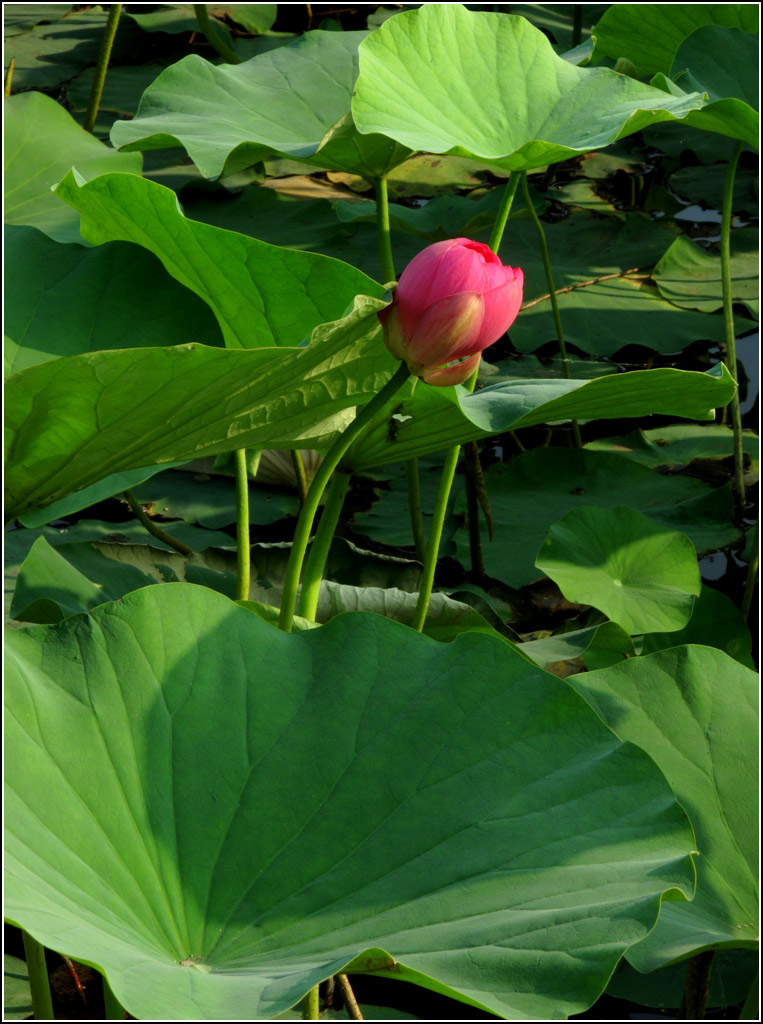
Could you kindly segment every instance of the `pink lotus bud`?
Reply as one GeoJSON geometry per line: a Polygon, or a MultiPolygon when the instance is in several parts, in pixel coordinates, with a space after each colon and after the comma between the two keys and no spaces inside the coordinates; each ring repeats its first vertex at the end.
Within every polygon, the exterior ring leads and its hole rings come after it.
{"type": "Polygon", "coordinates": [[[387,346],[394,356],[406,362],[411,373],[436,386],[446,386],[462,382],[468,378],[479,363],[479,354],[503,335],[517,316],[522,300],[523,271],[503,265],[487,245],[464,238],[457,238],[432,244],[417,255],[405,269],[397,286],[393,302],[378,313],[387,346]]]}

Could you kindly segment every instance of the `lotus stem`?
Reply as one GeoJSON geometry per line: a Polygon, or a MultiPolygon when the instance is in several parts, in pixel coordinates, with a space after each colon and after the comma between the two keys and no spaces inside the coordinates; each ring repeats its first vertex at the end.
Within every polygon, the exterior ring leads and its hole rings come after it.
{"type": "Polygon", "coordinates": [[[12,57],[9,63],[5,78],[4,89],[4,93],[5,97],[9,97],[11,93],[13,75],[15,67],[15,57],[12,57]]]}
{"type": "Polygon", "coordinates": [[[512,172],[505,186],[499,209],[488,244],[492,251],[497,255],[519,182],[520,176],[518,172],[512,172]]]}
{"type": "Polygon", "coordinates": [[[725,179],[722,211],[721,238],[720,242],[723,304],[726,348],[726,360],[729,371],[734,379],[735,387],[731,402],[734,460],[734,488],[737,508],[740,512],[744,507],[746,498],[744,478],[742,422],[739,395],[732,296],[732,284],[730,262],[730,238],[735,172],[744,143],[737,141],[728,164],[725,179]]]}
{"type": "Polygon", "coordinates": [[[346,974],[338,974],[336,978],[345,1003],[345,1005],[349,1018],[355,1020],[364,1020],[363,1016],[355,996],[348,977],[346,974]]]}
{"type": "Polygon", "coordinates": [[[710,976],[715,955],[715,950],[711,949],[700,953],[688,960],[687,965],[682,1003],[679,1012],[685,1020],[703,1020],[709,995],[710,976]]]}
{"type": "Polygon", "coordinates": [[[235,453],[236,475],[236,511],[237,533],[237,563],[236,600],[248,600],[250,589],[250,556],[249,515],[249,499],[248,476],[246,449],[238,449],[235,453]]]}
{"type": "Polygon", "coordinates": [[[326,564],[347,491],[351,480],[351,474],[340,469],[334,474],[328,487],[326,498],[319,523],[304,570],[297,614],[314,621],[316,617],[321,583],[324,576],[326,564]]]}
{"type": "Polygon", "coordinates": [[[86,132],[92,133],[94,128],[102,95],[111,52],[122,9],[122,3],[111,5],[108,14],[106,24],[102,37],[87,107],[83,127],[86,132]]]}
{"type": "Polygon", "coordinates": [[[295,474],[300,503],[303,504],[308,491],[306,472],[300,450],[292,449],[290,455],[293,469],[295,474]]]}
{"type": "Polygon", "coordinates": [[[243,61],[222,36],[219,30],[210,17],[205,4],[194,4],[193,6],[197,21],[202,32],[210,44],[216,51],[228,64],[239,64],[243,61]]]}
{"type": "Polygon", "coordinates": [[[303,563],[315,516],[325,489],[334,471],[352,443],[371,425],[375,416],[408,379],[409,373],[406,364],[401,362],[397,370],[384,386],[366,405],[362,407],[349,427],[338,437],[325,457],[312,482],[298,519],[285,578],[278,627],[287,632],[291,632],[295,604],[303,563]]]}
{"type": "Polygon", "coordinates": [[[302,1002],[302,1020],[318,1020],[320,1016],[319,985],[315,985],[307,993],[302,1002]]]}
{"type": "Polygon", "coordinates": [[[755,586],[757,580],[759,564],[758,542],[759,524],[756,519],[751,538],[753,551],[748,567],[741,607],[741,611],[746,623],[748,619],[752,604],[755,586]]]}
{"type": "Polygon", "coordinates": [[[460,452],[460,446],[456,446],[448,450],[442,471],[431,524],[417,602],[411,627],[421,633],[425,623],[432,591],[442,533],[448,502],[460,452]]]}
{"type": "Polygon", "coordinates": [[[386,284],[394,283],[396,278],[392,253],[389,214],[387,175],[381,175],[375,182],[375,186],[377,209],[376,215],[379,258],[382,274],[382,282],[386,284]]]}
{"type": "Polygon", "coordinates": [[[45,947],[30,935],[27,931],[22,929],[22,936],[25,953],[25,957],[30,986],[33,1010],[35,1020],[54,1020],[51,992],[45,956],[45,947]]]}
{"type": "MultiPolygon", "coordinates": [[[[522,172],[522,187],[527,207],[538,234],[542,257],[549,290],[549,297],[558,341],[563,373],[566,379],[571,379],[571,374],[564,335],[559,311],[545,232],[532,203],[528,185],[526,172],[522,172]]],[[[577,420],[573,419],[572,424],[575,446],[582,449],[582,441],[577,420]]]]}
{"type": "Polygon", "coordinates": [[[418,459],[414,457],[406,461],[406,469],[408,489],[409,512],[414,543],[417,558],[423,562],[426,552],[426,540],[423,528],[419,469],[418,464],[418,459]]]}
{"type": "Polygon", "coordinates": [[[186,557],[195,554],[193,550],[181,541],[173,537],[162,529],[149,518],[136,498],[132,490],[127,489],[122,493],[130,508],[148,533],[186,557]]]}
{"type": "Polygon", "coordinates": [[[573,11],[572,46],[574,48],[580,44],[582,40],[582,30],[583,8],[582,4],[573,4],[573,11]]]}

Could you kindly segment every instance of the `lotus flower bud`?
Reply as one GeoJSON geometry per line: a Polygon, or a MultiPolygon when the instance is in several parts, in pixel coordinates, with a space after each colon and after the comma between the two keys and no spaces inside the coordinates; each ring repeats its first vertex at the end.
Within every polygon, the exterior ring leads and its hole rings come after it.
{"type": "Polygon", "coordinates": [[[522,301],[523,271],[503,265],[487,245],[464,238],[457,238],[436,243],[426,248],[414,258],[401,275],[392,303],[378,313],[388,350],[397,358],[405,361],[411,373],[436,386],[445,386],[460,383],[467,379],[478,365],[481,352],[500,338],[514,321],[522,301]]]}

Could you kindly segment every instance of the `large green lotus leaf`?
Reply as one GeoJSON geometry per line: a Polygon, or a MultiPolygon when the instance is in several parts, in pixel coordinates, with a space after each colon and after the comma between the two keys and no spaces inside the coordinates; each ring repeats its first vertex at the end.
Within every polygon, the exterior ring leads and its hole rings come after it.
{"type": "Polygon", "coordinates": [[[525,641],[519,644],[520,651],[541,667],[561,677],[565,677],[584,668],[590,669],[604,667],[636,655],[632,638],[615,622],[605,622],[598,625],[525,641]]]}
{"type": "Polygon", "coordinates": [[[193,341],[212,346],[223,344],[220,329],[207,305],[171,278],[153,255],[138,246],[114,242],[95,248],[57,243],[34,227],[8,225],[5,230],[6,256],[5,329],[9,337],[5,354],[7,374],[57,357],[100,350],[182,344],[193,341]]]}
{"type": "Polygon", "coordinates": [[[595,607],[631,634],[649,632],[664,633],[681,629],[690,619],[695,599],[702,587],[694,545],[684,534],[665,528],[630,507],[600,508],[586,506],[572,509],[550,527],[536,559],[536,566],[556,583],[567,600],[595,607]]]}
{"type": "MultiPolygon", "coordinates": [[[[685,236],[679,236],[659,261],[652,275],[662,296],[673,304],[686,308],[711,311],[721,308],[723,303],[720,256],[712,255],[685,236]]],[[[730,261],[730,266],[733,300],[744,304],[753,316],[758,317],[759,260],[757,232],[734,232],[735,250],[730,261]]]]}
{"type": "Polygon", "coordinates": [[[5,37],[27,31],[42,22],[55,22],[71,11],[72,6],[61,3],[35,4],[25,3],[14,4],[9,3],[4,5],[3,31],[5,37]]]}
{"type": "Polygon", "coordinates": [[[759,149],[759,125],[756,63],[759,50],[758,39],[738,30],[708,27],[699,30],[682,45],[671,72],[671,79],[659,72],[652,80],[652,85],[678,99],[687,95],[686,89],[701,88],[709,98],[709,102],[700,110],[690,111],[686,118],[687,125],[744,141],[754,149],[759,149]],[[701,83],[706,74],[708,82],[706,86],[701,83]],[[719,65],[719,47],[722,61],[719,65]]]}
{"type": "Polygon", "coordinates": [[[616,739],[572,689],[492,638],[465,635],[443,646],[375,615],[346,614],[321,629],[283,635],[248,611],[205,589],[178,584],[151,587],[55,626],[15,632],[8,641],[6,914],[47,946],[99,967],[122,1004],[137,1018],[266,1019],[294,1005],[313,984],[339,971],[375,971],[421,984],[501,1015],[560,1020],[594,1002],[624,951],[653,927],[662,894],[692,891],[692,832],[661,775],[643,752],[616,739]]]}
{"type": "Polygon", "coordinates": [[[757,69],[759,54],[759,40],[756,35],[736,28],[723,27],[718,25],[707,25],[698,29],[681,43],[670,71],[670,78],[679,83],[684,92],[705,91],[711,101],[736,98],[757,112],[760,100],[757,69]]]}
{"type": "Polygon", "coordinates": [[[726,404],[730,399],[733,385],[725,366],[719,366],[705,374],[666,368],[615,374],[587,380],[543,379],[514,381],[490,385],[470,396],[463,388],[417,388],[411,397],[410,390],[403,389],[390,417],[367,432],[354,447],[347,461],[358,469],[403,461],[413,456],[442,450],[457,444],[528,426],[568,419],[619,419],[623,417],[640,417],[654,413],[706,420],[714,418],[712,407],[726,404]]]}
{"type": "Polygon", "coordinates": [[[559,46],[567,48],[573,46],[575,13],[579,10],[581,17],[581,30],[583,39],[587,40],[590,35],[590,26],[595,23],[604,8],[603,4],[583,4],[574,10],[567,4],[547,4],[532,3],[528,4],[512,4],[511,13],[525,17],[534,25],[551,33],[554,42],[559,46]]]}
{"type": "MultiPolygon", "coordinates": [[[[350,409],[368,401],[392,374],[395,363],[382,342],[375,298],[358,296],[354,311],[341,321],[316,328],[311,346],[293,349],[275,347],[233,351],[194,345],[94,353],[51,361],[13,375],[7,383],[7,515],[14,517],[45,506],[112,474],[163,462],[177,462],[242,448],[324,448],[351,417],[350,409]]],[[[356,469],[394,462],[516,427],[573,417],[610,418],[656,412],[708,419],[713,408],[728,401],[732,390],[726,369],[719,376],[665,368],[582,381],[522,381],[489,387],[470,397],[464,389],[415,387],[411,379],[390,408],[390,416],[364,438],[352,460],[356,469]]]]}
{"type": "Polygon", "coordinates": [[[82,130],[69,113],[56,101],[38,92],[28,92],[7,97],[4,102],[5,118],[5,223],[33,225],[59,242],[80,242],[79,215],[54,195],[50,190],[74,164],[85,179],[115,171],[140,176],[143,158],[139,155],[120,154],[82,130]]]}
{"type": "Polygon", "coordinates": [[[757,710],[759,684],[756,674],[712,647],[685,646],[630,660],[613,667],[568,679],[620,738],[638,744],[657,762],[694,825],[699,853],[697,894],[691,907],[666,906],[652,935],[629,951],[627,960],[640,971],[649,971],[713,946],[757,948],[757,851],[759,831],[757,823],[757,710]]]}
{"type": "MultiPolygon", "coordinates": [[[[604,438],[587,443],[585,447],[591,450],[614,451],[650,467],[664,466],[683,467],[697,460],[703,460],[704,467],[709,468],[708,463],[727,459],[733,455],[733,432],[731,427],[720,424],[672,424],[649,430],[638,430],[625,436],[604,438]]],[[[757,474],[759,439],[754,431],[743,431],[743,451],[750,459],[750,471],[757,474]]]]}
{"type": "Polygon", "coordinates": [[[93,484],[74,492],[59,500],[55,501],[41,509],[27,512],[18,516],[18,521],[25,527],[34,528],[66,517],[121,493],[127,489],[141,483],[162,470],[186,463],[182,462],[169,466],[160,466],[142,467],[124,472],[115,473],[105,476],[93,484]]]}
{"type": "MultiPolygon", "coordinates": [[[[702,340],[720,343],[725,339],[723,317],[680,308],[662,298],[657,288],[642,280],[621,277],[574,290],[559,296],[557,301],[566,341],[595,356],[613,356],[627,345],[634,344],[665,354],[679,353],[695,342],[702,340]]],[[[511,329],[512,340],[519,351],[534,351],[544,344],[557,341],[550,300],[545,299],[522,313],[511,329]]],[[[735,328],[738,334],[755,327],[755,322],[735,317],[735,328]]]]}
{"type": "Polygon", "coordinates": [[[690,4],[628,4],[618,3],[610,6],[591,31],[595,41],[594,60],[606,57],[614,59],[625,58],[635,65],[638,75],[644,77],[660,72],[667,74],[672,66],[679,48],[685,38],[704,25],[718,25],[753,33],[758,32],[758,14],[753,4],[741,3],[690,4]]]}
{"type": "MultiPolygon", "coordinates": [[[[161,31],[174,34],[198,31],[199,26],[192,4],[167,4],[145,13],[141,9],[131,10],[127,14],[146,32],[161,31]]],[[[250,32],[257,34],[265,32],[271,27],[276,17],[277,5],[264,3],[252,4],[237,4],[210,4],[206,5],[209,14],[219,18],[227,15],[250,32]]]]}
{"type": "Polygon", "coordinates": [[[395,362],[381,341],[377,317],[378,301],[360,295],[355,308],[344,320],[315,329],[312,344],[302,348],[218,349],[193,344],[167,348],[130,349],[71,356],[43,363],[9,377],[6,388],[7,498],[6,514],[11,518],[57,501],[114,473],[167,462],[178,462],[240,448],[321,448],[352,419],[352,408],[366,403],[394,373],[395,362]]]}
{"type": "MultiPolygon", "coordinates": [[[[137,111],[141,96],[164,68],[159,64],[149,64],[136,66],[110,67],[106,77],[99,107],[99,112],[106,112],[113,115],[133,116],[137,111]]],[[[71,81],[67,87],[66,97],[69,108],[75,115],[86,112],[96,68],[88,68],[71,81]]]]}
{"type": "Polygon", "coordinates": [[[70,172],[55,191],[82,214],[82,230],[86,239],[96,245],[115,240],[136,242],[155,254],[174,278],[208,302],[219,322],[227,346],[234,348],[261,348],[268,345],[298,345],[314,326],[341,317],[359,292],[380,297],[384,289],[355,268],[323,256],[268,245],[253,238],[188,220],[183,214],[174,193],[166,187],[141,178],[122,175],[105,175],[85,185],[70,172]]]}
{"type": "MultiPolygon", "coordinates": [[[[142,505],[151,507],[152,513],[171,518],[179,518],[213,529],[236,523],[236,483],[234,477],[194,473],[190,471],[165,471],[135,488],[135,495],[142,505]]],[[[296,491],[272,488],[249,482],[249,523],[259,525],[267,525],[288,516],[296,516],[299,511],[299,501],[296,491]]]]}
{"type": "MultiPolygon", "coordinates": [[[[607,994],[643,1006],[677,1009],[681,1006],[687,974],[687,963],[679,963],[648,974],[640,974],[623,958],[607,987],[607,994]]],[[[733,1007],[736,1003],[743,1004],[758,973],[758,958],[752,950],[719,950],[713,960],[709,982],[708,1007],[733,1007]]]]}
{"type": "Polygon", "coordinates": [[[411,148],[483,159],[508,169],[528,170],[571,158],[577,154],[602,147],[657,122],[682,117],[703,104],[701,95],[674,97],[605,68],[578,68],[556,55],[544,34],[521,17],[470,12],[458,4],[429,4],[391,19],[368,37],[359,48],[360,71],[353,99],[353,116],[360,131],[382,133],[411,148]]]}
{"type": "MultiPolygon", "coordinates": [[[[20,4],[3,6],[4,15],[9,6],[25,11],[15,17],[11,33],[4,18],[4,58],[6,68],[11,60],[15,60],[12,82],[12,90],[50,89],[68,81],[85,67],[97,61],[107,19],[107,12],[98,5],[75,11],[70,4],[20,4]]],[[[126,58],[136,63],[143,58],[141,32],[123,18],[112,46],[112,59],[118,60],[126,58]]]]}
{"type": "MultiPolygon", "coordinates": [[[[652,471],[618,455],[596,451],[540,448],[515,458],[509,464],[498,464],[485,471],[485,477],[495,528],[494,539],[489,541],[486,528],[482,527],[482,550],[487,574],[517,589],[539,579],[543,573],[534,565],[548,528],[572,510],[590,507],[609,509],[628,505],[664,528],[679,530],[688,536],[701,553],[739,540],[740,532],[733,524],[729,488],[713,490],[697,480],[685,477],[658,476],[652,471]]],[[[465,562],[469,559],[469,543],[467,531],[461,528],[456,535],[458,557],[465,562]]],[[[456,511],[462,510],[465,504],[463,497],[456,503],[456,511]]]]}
{"type": "MultiPolygon", "coordinates": [[[[672,230],[639,214],[628,214],[624,222],[612,217],[595,217],[582,213],[575,213],[559,222],[544,226],[557,290],[577,286],[557,297],[566,340],[588,354],[612,355],[626,345],[637,344],[664,352],[679,352],[697,340],[724,341],[723,317],[702,315],[677,308],[644,279],[650,268],[661,259],[674,241],[672,230]],[[634,277],[615,277],[600,282],[597,278],[638,270],[634,277]]],[[[526,217],[510,220],[499,252],[504,263],[521,267],[524,273],[524,299],[526,307],[510,329],[511,342],[519,351],[532,351],[556,338],[547,279],[534,226],[526,217]]]]}
{"type": "Polygon", "coordinates": [[[316,165],[378,176],[410,156],[410,150],[386,138],[363,139],[347,117],[356,76],[358,45],[367,33],[311,31],[283,47],[262,54],[241,64],[216,66],[193,54],[167,69],[144,94],[135,120],[115,123],[111,134],[113,145],[128,150],[183,146],[204,177],[217,178],[227,168],[247,166],[275,153],[306,161],[314,157],[316,165]]]}
{"type": "MultiPolygon", "coordinates": [[[[379,489],[377,498],[370,509],[356,513],[351,520],[351,530],[378,543],[396,547],[411,547],[414,543],[411,524],[407,476],[400,476],[390,480],[386,489],[379,489]]],[[[422,518],[424,526],[424,536],[428,535],[442,471],[442,463],[439,459],[435,465],[429,465],[419,459],[419,480],[422,518]]],[[[451,489],[448,512],[452,514],[452,503],[463,485],[463,477],[457,475],[451,489]]],[[[449,514],[440,551],[445,551],[443,542],[447,542],[448,534],[452,532],[452,521],[449,514]]]]}
{"type": "Polygon", "coordinates": [[[641,655],[687,644],[699,644],[716,647],[748,668],[755,668],[752,656],[752,639],[744,617],[739,609],[728,596],[704,584],[692,610],[691,618],[685,627],[673,633],[651,633],[643,637],[641,645],[641,655]]]}
{"type": "MultiPolygon", "coordinates": [[[[689,165],[681,168],[669,176],[668,183],[670,188],[691,203],[699,203],[714,210],[722,210],[727,163],[689,165]]],[[[759,168],[739,163],[735,172],[732,210],[741,212],[741,221],[747,221],[750,213],[759,207],[759,168]]],[[[733,230],[732,235],[732,245],[745,240],[749,234],[757,234],[757,228],[748,231],[733,230]]],[[[712,133],[704,133],[710,140],[717,142],[717,136],[712,133]]]]}

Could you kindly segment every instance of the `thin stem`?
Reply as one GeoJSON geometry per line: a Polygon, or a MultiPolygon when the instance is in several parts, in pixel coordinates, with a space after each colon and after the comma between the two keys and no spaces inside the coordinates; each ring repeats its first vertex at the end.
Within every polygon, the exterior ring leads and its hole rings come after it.
{"type": "Polygon", "coordinates": [[[308,489],[306,473],[303,460],[300,451],[293,449],[290,453],[292,464],[295,474],[300,502],[300,504],[304,503],[308,489]]]}
{"type": "Polygon", "coordinates": [[[319,985],[315,985],[309,990],[302,1002],[302,1020],[318,1020],[320,1016],[319,985]]]}
{"type": "Polygon", "coordinates": [[[94,128],[103,90],[111,52],[122,8],[122,3],[111,5],[102,37],[84,121],[83,130],[92,133],[94,128]]]}
{"type": "Polygon", "coordinates": [[[351,424],[336,440],[324,459],[310,487],[298,520],[285,577],[278,627],[287,632],[291,632],[295,603],[303,562],[313,523],[322,495],[334,471],[349,447],[372,422],[376,414],[408,379],[409,373],[406,363],[400,363],[396,372],[376,395],[360,410],[351,424]]]}
{"type": "Polygon", "coordinates": [[[711,949],[695,956],[688,960],[687,965],[682,1003],[679,1013],[687,1020],[703,1020],[709,995],[710,976],[715,955],[715,950],[711,949]]]}
{"type": "Polygon", "coordinates": [[[384,284],[393,283],[396,279],[391,244],[387,179],[386,175],[381,175],[375,183],[377,210],[377,234],[379,257],[382,273],[382,280],[384,284]]]}
{"type": "Polygon", "coordinates": [[[414,457],[406,461],[406,469],[408,488],[408,497],[411,526],[417,558],[423,562],[426,551],[426,540],[423,527],[419,470],[418,465],[418,459],[414,457]]]}
{"type": "Polygon", "coordinates": [[[304,570],[297,614],[312,620],[316,619],[320,587],[324,574],[326,564],[347,491],[351,480],[351,474],[338,469],[333,476],[327,490],[327,494],[319,523],[304,570]]]}
{"type": "MultiPolygon", "coordinates": [[[[549,294],[559,347],[564,377],[570,379],[571,373],[556,295],[545,232],[532,203],[528,185],[526,172],[522,172],[522,187],[527,207],[538,234],[542,257],[549,290],[549,294]]],[[[582,441],[577,420],[572,419],[572,424],[576,447],[582,448],[582,441]]]]}
{"type": "MultiPolygon", "coordinates": [[[[600,276],[596,278],[572,284],[556,290],[555,295],[561,295],[582,288],[597,284],[609,280],[635,275],[639,275],[639,279],[647,280],[650,275],[643,272],[652,269],[649,267],[636,267],[627,270],[600,276]]],[[[546,294],[522,304],[519,310],[523,311],[532,307],[551,298],[550,294],[546,294]]]]}
{"type": "Polygon", "coordinates": [[[582,30],[583,8],[582,4],[574,4],[573,9],[572,48],[574,48],[580,44],[582,40],[582,30]]]}
{"type": "Polygon", "coordinates": [[[748,619],[754,593],[755,584],[757,580],[759,564],[758,541],[759,524],[757,520],[752,530],[752,537],[753,553],[749,562],[741,606],[741,612],[746,622],[748,619]]]}
{"type": "Polygon", "coordinates": [[[12,82],[15,65],[15,57],[12,57],[9,64],[6,74],[4,88],[4,94],[6,98],[11,95],[12,82]]]}
{"type": "Polygon", "coordinates": [[[364,1019],[350,983],[347,974],[338,974],[336,978],[344,1000],[346,1009],[349,1017],[354,1020],[364,1020],[364,1019]]]}
{"type": "Polygon", "coordinates": [[[236,511],[237,533],[237,565],[236,600],[248,600],[250,589],[250,547],[249,524],[249,494],[246,449],[239,449],[235,451],[236,474],[236,511]]]}
{"type": "Polygon", "coordinates": [[[117,999],[112,990],[105,976],[103,978],[103,989],[105,1016],[105,1020],[125,1020],[125,1012],[123,1007],[117,999]]]}
{"type": "Polygon", "coordinates": [[[479,507],[475,483],[472,478],[467,475],[466,479],[467,521],[469,537],[470,556],[472,573],[483,578],[485,574],[484,560],[482,555],[479,507]]]}
{"type": "Polygon", "coordinates": [[[518,172],[512,172],[505,186],[500,206],[489,242],[489,246],[493,252],[497,253],[500,245],[516,192],[520,176],[518,172]]]}
{"type": "Polygon", "coordinates": [[[33,1011],[35,1020],[54,1020],[51,992],[45,956],[45,947],[30,935],[27,931],[22,929],[22,935],[32,1000],[33,1011]]]}
{"type": "Polygon", "coordinates": [[[63,954],[63,959],[68,969],[73,982],[81,998],[85,1008],[89,1007],[88,1006],[86,993],[73,961],[68,957],[63,954]]]}
{"type": "Polygon", "coordinates": [[[222,36],[217,26],[212,22],[205,4],[193,4],[197,21],[201,30],[210,44],[225,61],[230,64],[239,64],[243,61],[222,36]]]}
{"type": "Polygon", "coordinates": [[[443,467],[430,529],[424,565],[415,612],[410,626],[419,632],[423,631],[432,591],[439,549],[448,502],[460,452],[460,446],[456,446],[448,450],[443,467]]]}
{"type": "Polygon", "coordinates": [[[136,498],[132,490],[126,489],[123,493],[125,499],[138,520],[149,533],[184,556],[190,556],[196,552],[181,541],[173,537],[162,529],[149,518],[136,498]]]}
{"type": "Polygon", "coordinates": [[[732,297],[732,284],[730,264],[730,231],[732,214],[734,179],[737,165],[744,143],[738,140],[730,158],[725,176],[720,243],[723,302],[727,362],[729,371],[735,382],[735,388],[731,403],[734,456],[734,489],[738,510],[743,509],[745,502],[745,492],[743,458],[743,443],[742,426],[738,384],[732,297]]]}

